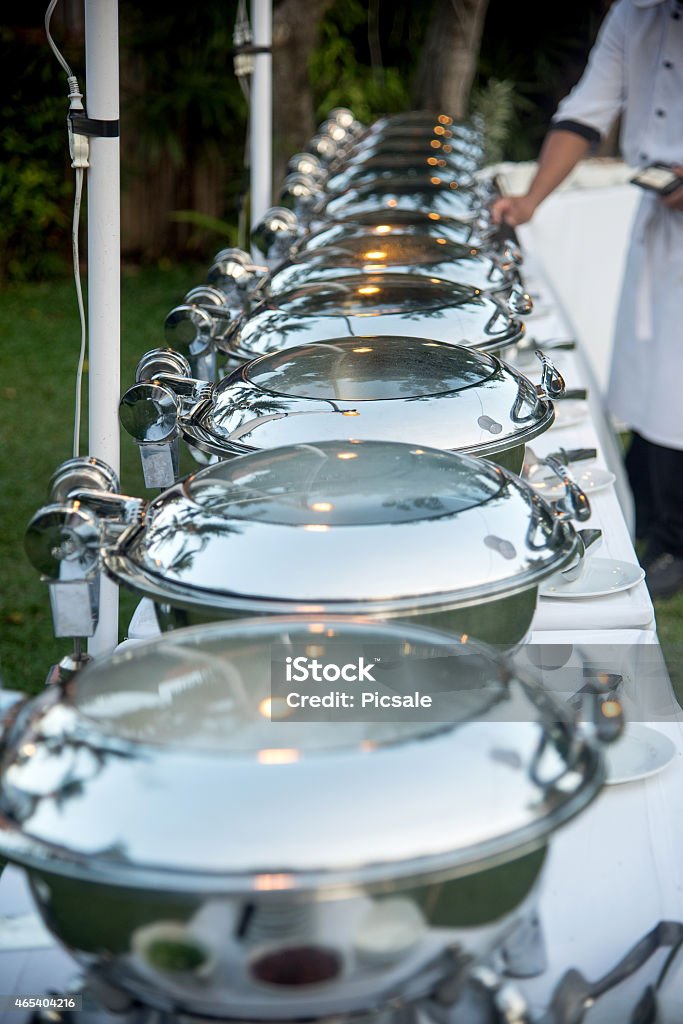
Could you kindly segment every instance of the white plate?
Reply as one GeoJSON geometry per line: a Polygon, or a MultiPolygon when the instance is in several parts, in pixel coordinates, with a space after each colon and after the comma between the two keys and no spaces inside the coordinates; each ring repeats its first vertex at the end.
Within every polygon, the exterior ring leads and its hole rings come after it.
{"type": "Polygon", "coordinates": [[[607,770],[607,783],[614,785],[644,779],[657,773],[674,760],[677,754],[677,748],[669,737],[641,723],[629,723],[625,727],[622,737],[609,747],[606,754],[607,770]]]}
{"type": "Polygon", "coordinates": [[[588,405],[586,400],[578,399],[567,399],[554,402],[555,414],[555,418],[551,428],[557,427],[562,428],[575,425],[585,420],[588,414],[588,405]]]}
{"type": "MultiPolygon", "coordinates": [[[[611,485],[616,479],[615,474],[605,469],[586,466],[579,470],[570,465],[569,469],[573,477],[580,487],[588,494],[601,490],[611,485]]],[[[554,474],[548,476],[542,465],[536,472],[525,476],[525,480],[543,497],[552,500],[560,497],[564,494],[565,488],[564,483],[554,474]]]]}
{"type": "Polygon", "coordinates": [[[584,570],[577,580],[567,581],[559,571],[540,584],[539,595],[551,598],[580,599],[606,596],[630,589],[645,578],[645,570],[639,565],[614,559],[598,558],[589,553],[584,570]]]}

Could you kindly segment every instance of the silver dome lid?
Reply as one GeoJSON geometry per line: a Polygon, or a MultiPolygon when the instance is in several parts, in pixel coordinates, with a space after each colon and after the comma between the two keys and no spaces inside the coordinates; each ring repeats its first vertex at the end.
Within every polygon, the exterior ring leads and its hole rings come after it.
{"type": "Polygon", "coordinates": [[[368,335],[417,336],[488,350],[496,350],[516,342],[523,336],[524,326],[501,302],[475,288],[412,274],[368,274],[349,275],[341,280],[310,284],[259,304],[247,315],[235,320],[218,342],[223,351],[240,359],[248,359],[297,344],[347,336],[364,337],[368,335]]]}
{"type": "Polygon", "coordinates": [[[443,111],[416,110],[387,115],[376,119],[367,128],[364,137],[379,135],[396,134],[405,136],[426,131],[432,131],[436,128],[443,128],[451,132],[457,137],[474,140],[483,138],[482,126],[476,119],[468,120],[456,118],[443,111]]]}
{"type": "Polygon", "coordinates": [[[316,229],[303,235],[294,247],[298,253],[334,244],[343,239],[360,235],[371,235],[378,240],[405,235],[427,235],[460,244],[471,244],[475,247],[495,251],[501,246],[488,240],[488,232],[481,232],[470,220],[443,216],[437,213],[420,210],[379,209],[360,213],[351,218],[320,224],[316,229]]]}
{"type": "Polygon", "coordinates": [[[572,560],[579,546],[576,531],[520,479],[483,460],[410,444],[352,440],[289,445],[249,454],[208,467],[166,491],[147,506],[143,524],[131,526],[103,550],[104,567],[113,578],[153,598],[181,607],[238,613],[309,612],[375,614],[412,609],[464,607],[524,591],[572,560]]]}
{"type": "MultiPolygon", "coordinates": [[[[360,163],[342,167],[325,181],[325,189],[329,195],[336,196],[350,188],[355,188],[369,184],[383,184],[391,181],[398,175],[404,178],[410,178],[419,184],[428,180],[434,173],[428,159],[420,154],[410,155],[391,153],[385,155],[380,153],[372,156],[360,163]]],[[[439,174],[445,179],[450,176],[458,177],[459,173],[466,171],[471,174],[478,169],[478,163],[468,158],[462,158],[448,169],[444,161],[439,169],[439,174]]]]}
{"type": "Polygon", "coordinates": [[[460,186],[455,180],[442,180],[435,174],[433,183],[396,178],[389,182],[380,182],[349,189],[322,202],[315,208],[315,218],[320,219],[350,219],[361,213],[380,210],[389,212],[395,209],[406,210],[423,210],[474,221],[481,214],[482,200],[475,189],[460,186]]]}
{"type": "Polygon", "coordinates": [[[393,879],[458,877],[532,849],[594,797],[605,777],[595,731],[581,726],[565,706],[551,704],[541,688],[512,676],[489,649],[416,627],[333,621],[277,618],[185,630],[94,661],[63,690],[55,685],[21,712],[5,740],[0,796],[0,848],[27,866],[80,879],[161,892],[249,893],[277,900],[289,891],[337,888],[342,898],[354,886],[382,885],[393,879]],[[448,694],[450,710],[447,722],[379,720],[272,721],[271,663],[287,651],[307,650],[324,661],[341,647],[353,655],[383,653],[406,691],[430,685],[448,694]]]}
{"type": "Polygon", "coordinates": [[[287,444],[358,437],[368,440],[401,441],[489,456],[526,442],[548,429],[554,419],[553,405],[523,374],[489,354],[424,338],[371,336],[363,338],[341,338],[280,351],[243,365],[216,386],[210,402],[203,402],[181,422],[183,431],[190,443],[220,457],[287,444]]]}
{"type": "Polygon", "coordinates": [[[520,279],[515,265],[506,264],[502,258],[497,259],[475,245],[453,242],[438,236],[404,234],[381,236],[360,233],[340,238],[329,245],[300,253],[277,267],[264,282],[264,293],[276,296],[313,282],[332,280],[355,273],[400,273],[440,279],[490,292],[509,291],[520,279]]]}
{"type": "Polygon", "coordinates": [[[482,166],[484,155],[484,148],[479,142],[447,136],[439,136],[432,133],[418,131],[409,135],[392,133],[362,139],[338,157],[330,167],[330,173],[334,174],[355,167],[361,167],[368,161],[378,158],[391,157],[412,157],[418,160],[432,157],[445,162],[440,166],[449,165],[461,172],[471,174],[482,166]]]}

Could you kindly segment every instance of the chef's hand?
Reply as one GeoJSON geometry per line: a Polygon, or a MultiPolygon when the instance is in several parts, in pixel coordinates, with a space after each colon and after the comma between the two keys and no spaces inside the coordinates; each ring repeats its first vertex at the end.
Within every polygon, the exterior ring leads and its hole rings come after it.
{"type": "Polygon", "coordinates": [[[502,197],[494,201],[491,206],[491,216],[494,223],[499,224],[506,223],[513,228],[530,220],[534,213],[537,205],[528,195],[502,197]]]}
{"type": "MultiPolygon", "coordinates": [[[[661,200],[668,209],[683,211],[683,183],[668,195],[660,198],[661,200]]],[[[678,165],[672,168],[676,174],[683,178],[683,166],[678,165]]]]}

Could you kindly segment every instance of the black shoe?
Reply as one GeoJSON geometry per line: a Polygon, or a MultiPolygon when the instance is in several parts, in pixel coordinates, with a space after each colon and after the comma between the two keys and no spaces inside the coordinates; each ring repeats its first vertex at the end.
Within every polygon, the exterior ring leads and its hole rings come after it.
{"type": "Polygon", "coordinates": [[[646,583],[652,598],[663,598],[670,597],[683,590],[683,557],[679,557],[669,553],[663,553],[653,560],[647,569],[646,583]]]}

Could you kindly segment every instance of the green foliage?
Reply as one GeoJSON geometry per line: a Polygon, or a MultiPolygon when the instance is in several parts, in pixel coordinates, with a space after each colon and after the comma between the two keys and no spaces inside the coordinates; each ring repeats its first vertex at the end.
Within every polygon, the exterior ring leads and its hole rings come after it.
{"type": "Polygon", "coordinates": [[[368,35],[368,4],[359,0],[337,0],[322,21],[319,44],[310,60],[309,71],[317,117],[321,119],[335,106],[349,106],[361,121],[368,121],[379,114],[411,109],[412,103],[410,94],[411,78],[419,48],[420,34],[415,25],[423,26],[426,20],[424,6],[421,13],[410,5],[402,12],[403,20],[397,11],[389,11],[396,24],[378,26],[377,37],[381,44],[381,62],[373,67],[369,52],[368,35]]]}
{"type": "MultiPolygon", "coordinates": [[[[239,232],[236,225],[222,219],[211,216],[200,211],[190,210],[177,210],[168,215],[170,219],[177,222],[190,224],[197,227],[202,232],[209,232],[219,235],[223,240],[227,240],[230,245],[237,245],[239,232]]],[[[194,244],[195,240],[190,238],[190,245],[194,244]]]]}
{"type": "MultiPolygon", "coordinates": [[[[154,179],[155,172],[171,164],[175,173],[164,177],[165,186],[174,188],[175,219],[232,239],[233,227],[190,215],[199,187],[192,171],[211,150],[220,152],[226,219],[238,208],[245,189],[245,152],[247,105],[233,71],[231,51],[237,0],[205,0],[200,4],[170,7],[165,0],[120,0],[121,68],[121,116],[124,141],[123,182],[154,179]]],[[[41,23],[24,30],[0,29],[0,56],[7,84],[0,100],[0,281],[37,279],[68,271],[70,260],[70,224],[74,185],[68,157],[66,129],[67,102],[65,76],[48,48],[41,23]]],[[[599,20],[593,0],[579,0],[568,9],[546,4],[531,21],[503,0],[490,0],[472,106],[487,118],[492,159],[534,159],[555,105],[579,75],[599,20]]],[[[334,0],[321,22],[320,44],[310,60],[310,77],[316,113],[321,120],[333,106],[349,106],[366,123],[382,113],[412,108],[411,84],[433,2],[384,4],[377,0],[334,0]]],[[[83,41],[66,42],[67,56],[83,83],[83,41]]],[[[186,244],[186,234],[179,232],[177,245],[186,244]]]]}
{"type": "Polygon", "coordinates": [[[566,7],[554,5],[540,6],[534,19],[520,18],[518,9],[504,0],[490,0],[483,33],[473,98],[480,96],[490,82],[494,83],[490,99],[498,98],[501,103],[501,111],[489,110],[493,125],[506,121],[507,127],[504,140],[499,151],[501,159],[516,161],[535,160],[551,117],[558,103],[580,77],[600,21],[600,13],[596,12],[594,0],[577,0],[569,12],[566,7]],[[496,94],[497,83],[509,83],[509,93],[496,94]]]}
{"type": "MultiPolygon", "coordinates": [[[[59,280],[6,284],[0,304],[3,378],[0,382],[0,478],[4,482],[0,496],[0,563],[2,570],[0,593],[0,678],[6,687],[39,692],[51,665],[70,650],[70,640],[53,638],[47,589],[24,553],[24,532],[29,519],[46,500],[48,480],[58,464],[71,457],[74,408],[74,388],[80,333],[74,285],[69,276],[59,280]],[[27,408],[25,381],[30,381],[31,401],[27,408]]],[[[169,310],[200,277],[207,267],[185,262],[181,267],[124,269],[121,284],[121,390],[133,383],[137,363],[144,352],[163,343],[163,320],[169,310]]],[[[121,436],[121,485],[124,493],[150,497],[144,486],[137,446],[127,434],[121,436]]],[[[139,598],[122,590],[120,622],[123,636],[139,598]]],[[[88,381],[84,386],[83,425],[87,424],[88,381]]],[[[182,453],[181,462],[184,473],[197,466],[182,453]]],[[[84,448],[87,432],[85,425],[82,434],[84,448]]]]}
{"type": "Polygon", "coordinates": [[[515,112],[515,85],[512,81],[490,78],[485,85],[473,89],[470,100],[470,109],[473,114],[478,115],[483,119],[485,126],[486,150],[486,162],[497,163],[503,160],[506,146],[515,112]]]}
{"type": "MultiPolygon", "coordinates": [[[[220,160],[221,174],[216,197],[225,212],[239,210],[246,186],[244,167],[247,130],[247,103],[234,72],[231,52],[237,0],[213,0],[179,7],[155,0],[140,4],[134,0],[121,0],[122,126],[127,138],[124,183],[139,173],[149,182],[166,165],[174,169],[170,177],[173,189],[172,204],[181,209],[169,219],[193,224],[197,230],[189,237],[183,232],[175,236],[176,252],[201,251],[206,243],[201,228],[223,233],[223,227],[190,214],[199,204],[195,171],[203,165],[215,168],[220,160]]],[[[227,233],[230,238],[238,229],[227,226],[227,233]]]]}
{"type": "Polygon", "coordinates": [[[235,0],[174,6],[160,0],[149,0],[144,5],[132,0],[121,0],[121,46],[131,64],[132,75],[122,82],[122,100],[132,130],[138,132],[140,145],[150,157],[170,159],[177,166],[185,166],[198,156],[205,144],[218,139],[226,150],[226,162],[242,166],[247,114],[247,106],[232,68],[232,34],[237,6],[235,0]]]}
{"type": "Polygon", "coordinates": [[[0,281],[37,279],[68,270],[70,208],[74,185],[69,167],[66,122],[68,106],[66,81],[58,66],[54,71],[52,56],[46,48],[41,53],[4,28],[0,33],[0,56],[7,84],[0,101],[0,273],[0,281]]]}

